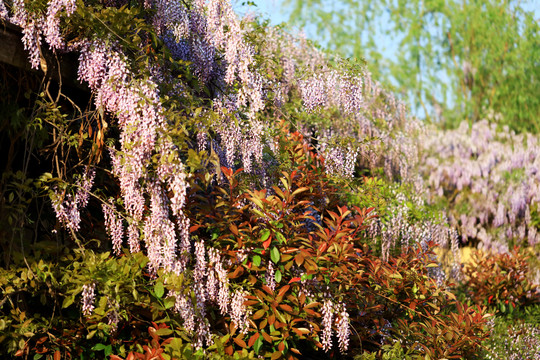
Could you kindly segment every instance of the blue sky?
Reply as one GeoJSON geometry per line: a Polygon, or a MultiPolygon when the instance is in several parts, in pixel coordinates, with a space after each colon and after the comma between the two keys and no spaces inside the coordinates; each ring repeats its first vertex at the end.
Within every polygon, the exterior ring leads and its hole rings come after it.
{"type": "MultiPolygon", "coordinates": [[[[269,19],[272,25],[277,25],[288,20],[289,15],[283,5],[284,0],[250,0],[257,5],[249,9],[253,10],[254,8],[257,13],[261,14],[263,18],[269,19]]],[[[387,36],[381,36],[379,45],[379,51],[387,58],[392,60],[395,59],[395,49],[399,48],[399,38],[391,38],[387,36]]],[[[534,12],[536,19],[540,21],[540,0],[521,0],[521,5],[525,10],[534,12]]],[[[237,12],[244,14],[246,7],[242,7],[242,4],[247,0],[231,0],[237,12]]],[[[298,29],[301,30],[305,30],[306,35],[316,41],[318,41],[316,32],[313,27],[312,29],[298,29]]],[[[412,111],[418,116],[423,117],[423,111],[416,109],[418,111],[412,111]]],[[[441,74],[441,80],[444,81],[449,81],[448,80],[445,74],[441,74]]]]}
{"type": "MultiPolygon", "coordinates": [[[[285,13],[282,4],[283,4],[283,0],[252,0],[252,2],[256,4],[256,6],[265,18],[269,18],[272,24],[276,25],[280,23],[288,20],[288,14],[285,13]]],[[[528,11],[534,11],[536,19],[540,19],[540,0],[526,0],[522,2],[522,6],[528,11]]],[[[237,9],[241,7],[241,4],[246,0],[233,0],[233,3],[237,9]]]]}

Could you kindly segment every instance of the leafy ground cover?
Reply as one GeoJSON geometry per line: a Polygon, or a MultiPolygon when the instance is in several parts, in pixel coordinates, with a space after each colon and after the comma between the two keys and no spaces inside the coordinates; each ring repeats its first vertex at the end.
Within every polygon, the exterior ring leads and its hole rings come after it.
{"type": "Polygon", "coordinates": [[[41,359],[75,358],[84,359],[234,359],[245,358],[468,359],[526,355],[527,345],[539,340],[531,320],[537,316],[538,282],[534,279],[535,257],[520,248],[536,246],[536,177],[521,178],[534,173],[535,135],[498,134],[497,129],[481,122],[469,131],[482,133],[489,145],[475,152],[467,163],[456,161],[436,146],[468,152],[468,132],[462,127],[457,134],[431,128],[409,116],[404,105],[372,79],[365,66],[322,53],[315,46],[257,18],[238,19],[228,1],[0,1],[1,20],[19,26],[32,72],[2,64],[0,148],[7,156],[2,164],[0,234],[3,256],[0,263],[0,346],[6,357],[41,359]],[[68,54],[75,55],[79,84],[87,89],[72,88],[52,74],[68,54]],[[471,263],[460,264],[460,247],[467,242],[493,252],[476,252],[471,263]],[[491,183],[484,173],[470,175],[464,168],[483,167],[508,181],[491,183]],[[482,212],[476,193],[493,199],[497,212],[482,212]],[[473,160],[494,152],[490,146],[503,149],[489,165],[473,160]],[[434,252],[446,248],[449,267],[434,252]],[[508,348],[499,344],[525,333],[508,348]]]}

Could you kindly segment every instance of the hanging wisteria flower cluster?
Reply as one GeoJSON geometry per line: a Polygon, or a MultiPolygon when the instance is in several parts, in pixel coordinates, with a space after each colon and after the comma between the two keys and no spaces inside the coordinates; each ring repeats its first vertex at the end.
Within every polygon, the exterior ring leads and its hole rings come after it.
{"type": "Polygon", "coordinates": [[[533,246],[540,241],[538,230],[532,219],[540,199],[540,146],[537,137],[532,135],[517,135],[507,129],[497,129],[496,125],[483,120],[469,127],[467,123],[462,123],[458,129],[449,131],[438,131],[433,129],[425,134],[422,140],[424,154],[421,169],[427,180],[427,186],[433,199],[439,196],[448,196],[453,198],[452,204],[453,208],[449,213],[450,223],[457,227],[463,242],[479,242],[482,247],[499,252],[508,252],[510,242],[524,243],[533,246]]]}
{"type": "Polygon", "coordinates": [[[23,34],[22,40],[24,47],[30,54],[30,61],[31,67],[35,69],[39,68],[42,49],[40,47],[44,36],[46,42],[52,50],[63,50],[65,46],[60,27],[61,16],[70,16],[76,11],[76,0],[54,0],[48,1],[46,14],[35,13],[28,11],[27,6],[23,0],[13,0],[13,15],[10,17],[3,1],[0,2],[0,18],[7,19],[12,23],[21,27],[23,34]]]}
{"type": "Polygon", "coordinates": [[[87,167],[86,168],[83,176],[76,181],[76,191],[74,195],[65,192],[61,193],[56,188],[51,195],[52,205],[58,220],[61,224],[67,228],[76,232],[80,229],[80,223],[81,219],[80,210],[84,209],[87,206],[89,198],[89,193],[93,185],[95,176],[95,170],[87,167]]]}

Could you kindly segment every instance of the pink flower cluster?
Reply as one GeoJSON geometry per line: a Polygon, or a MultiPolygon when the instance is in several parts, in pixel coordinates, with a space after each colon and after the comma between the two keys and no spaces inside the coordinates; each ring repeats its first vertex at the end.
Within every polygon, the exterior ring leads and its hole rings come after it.
{"type": "Polygon", "coordinates": [[[316,111],[317,109],[334,107],[339,109],[346,115],[353,115],[362,112],[366,105],[363,93],[363,83],[362,76],[352,76],[336,70],[323,70],[304,80],[299,82],[299,87],[305,107],[307,111],[316,111]]]}
{"type": "Polygon", "coordinates": [[[80,227],[80,214],[79,209],[76,202],[71,194],[62,194],[57,191],[59,190],[53,190],[53,196],[51,197],[52,205],[57,217],[58,221],[65,227],[74,231],[78,231],[80,227]]]}
{"type": "Polygon", "coordinates": [[[194,295],[195,302],[191,302],[191,296],[178,291],[171,293],[176,299],[175,308],[184,321],[184,327],[196,336],[196,347],[201,348],[205,343],[210,345],[210,331],[208,321],[206,317],[207,307],[210,303],[218,305],[222,315],[228,315],[243,334],[247,333],[249,326],[248,320],[251,312],[244,304],[247,294],[243,289],[238,289],[231,293],[227,270],[225,270],[219,250],[210,247],[206,248],[204,241],[196,241],[194,245],[194,260],[192,280],[193,284],[191,291],[194,295]]]}
{"type": "Polygon", "coordinates": [[[176,257],[176,238],[175,225],[169,218],[169,209],[167,205],[167,198],[162,187],[155,182],[148,184],[148,190],[150,194],[150,215],[145,218],[144,223],[144,240],[149,260],[149,269],[152,274],[157,274],[158,269],[163,268],[167,271],[172,271],[175,265],[176,257]]]}
{"type": "Polygon", "coordinates": [[[347,311],[346,307],[344,303],[340,303],[336,305],[335,309],[337,317],[337,334],[339,346],[341,353],[345,353],[348,350],[350,334],[349,315],[347,311]]]}
{"type": "Polygon", "coordinates": [[[321,343],[324,351],[329,351],[332,347],[332,335],[333,331],[332,326],[333,326],[334,306],[333,302],[328,299],[323,301],[323,305],[321,310],[322,316],[322,328],[321,343]]]}
{"type": "MultiPolygon", "coordinates": [[[[181,226],[190,226],[183,213],[187,188],[187,176],[177,150],[168,137],[160,135],[167,125],[163,113],[157,84],[150,78],[142,80],[136,79],[118,45],[113,43],[107,45],[101,40],[80,43],[79,79],[88,83],[95,94],[96,107],[117,118],[121,130],[119,150],[110,149],[113,171],[119,180],[124,208],[128,216],[129,225],[127,231],[128,240],[132,253],[140,250],[139,239],[142,228],[147,252],[150,259],[149,265],[151,273],[156,274],[158,269],[164,268],[168,271],[184,271],[186,264],[185,254],[178,259],[177,228],[171,218],[176,217],[182,243],[180,247],[181,253],[189,249],[189,237],[181,226]],[[154,153],[159,153],[160,161],[156,170],[157,179],[149,174],[151,158],[154,153]],[[146,217],[144,211],[148,197],[150,202],[150,210],[146,217]],[[170,198],[166,193],[166,189],[172,194],[170,198]]],[[[115,245],[115,253],[120,250],[120,241],[117,235],[119,231],[109,231],[115,245]]]]}
{"type": "Polygon", "coordinates": [[[231,299],[230,312],[231,320],[240,330],[241,333],[246,334],[249,328],[249,317],[251,314],[247,307],[243,304],[246,300],[247,292],[242,290],[237,290],[232,294],[231,299]]]}
{"type": "Polygon", "coordinates": [[[0,18],[8,19],[12,23],[21,27],[23,35],[22,41],[25,50],[29,52],[31,67],[34,69],[38,69],[40,65],[42,36],[44,36],[46,42],[52,50],[61,50],[65,49],[66,45],[60,30],[60,26],[61,16],[65,14],[66,18],[70,16],[76,11],[76,0],[48,0],[46,17],[39,13],[29,12],[23,0],[13,0],[12,8],[14,14],[10,17],[3,1],[0,1],[0,18]]]}
{"type": "Polygon", "coordinates": [[[357,147],[350,143],[348,145],[336,144],[335,141],[336,139],[330,131],[323,131],[318,138],[319,142],[318,149],[323,155],[325,159],[325,163],[326,171],[330,174],[340,176],[344,178],[352,178],[354,175],[355,166],[357,162],[357,157],[359,152],[357,147]]]}
{"type": "Polygon", "coordinates": [[[442,196],[448,196],[452,198],[449,215],[450,223],[456,227],[463,242],[478,241],[483,248],[506,252],[511,239],[518,243],[525,243],[532,246],[540,242],[540,236],[532,220],[532,207],[540,201],[540,143],[538,137],[531,134],[523,134],[517,135],[506,128],[500,129],[486,121],[473,124],[470,128],[465,122],[458,129],[445,131],[432,129],[424,134],[421,142],[423,157],[419,171],[426,177],[426,186],[432,199],[442,196]]]}
{"type": "Polygon", "coordinates": [[[237,108],[245,107],[251,119],[259,111],[264,108],[262,85],[262,77],[250,68],[254,65],[254,49],[244,39],[244,32],[230,2],[225,0],[200,0],[194,1],[189,10],[181,0],[168,1],[157,0],[152,3],[156,11],[153,21],[155,28],[161,33],[171,48],[181,59],[190,61],[198,78],[203,83],[207,83],[212,77],[219,78],[223,73],[223,81],[230,86],[237,82],[240,86],[236,99],[237,108]],[[216,59],[218,52],[223,54],[223,59],[220,63],[216,59]],[[181,49],[177,45],[186,45],[187,49],[181,49]]]}
{"type": "Polygon", "coordinates": [[[117,215],[116,208],[112,202],[102,203],[102,208],[104,216],[105,224],[109,236],[112,240],[113,246],[113,251],[115,255],[121,255],[121,247],[124,235],[124,231],[122,222],[122,218],[117,215]]]}
{"type": "Polygon", "coordinates": [[[87,284],[83,285],[82,296],[82,310],[84,315],[87,316],[91,315],[94,309],[95,290],[96,284],[94,283],[90,283],[92,284],[87,284]]]}
{"type": "Polygon", "coordinates": [[[219,135],[221,142],[221,146],[217,148],[218,152],[222,147],[223,157],[222,165],[228,167],[234,168],[237,159],[241,159],[242,166],[247,174],[255,171],[253,162],[255,159],[255,165],[263,167],[264,131],[264,124],[258,120],[253,120],[249,122],[245,122],[239,117],[235,115],[230,115],[229,109],[225,108],[222,102],[218,100],[214,102],[214,108],[221,116],[221,120],[214,125],[214,129],[219,135]]]}
{"type": "Polygon", "coordinates": [[[9,19],[9,13],[3,1],[4,0],[0,0],[0,19],[4,19],[5,20],[9,19]]]}
{"type": "Polygon", "coordinates": [[[48,43],[51,49],[65,49],[65,43],[60,30],[60,14],[63,9],[68,17],[74,13],[76,9],[76,0],[50,0],[48,4],[46,19],[43,32],[47,43],[48,43]]]}
{"type": "Polygon", "coordinates": [[[54,190],[51,197],[53,208],[60,223],[70,230],[77,231],[80,229],[80,210],[87,206],[89,197],[89,193],[93,185],[96,170],[85,167],[85,173],[76,181],[76,190],[75,195],[63,193],[59,193],[58,189],[54,190]]]}

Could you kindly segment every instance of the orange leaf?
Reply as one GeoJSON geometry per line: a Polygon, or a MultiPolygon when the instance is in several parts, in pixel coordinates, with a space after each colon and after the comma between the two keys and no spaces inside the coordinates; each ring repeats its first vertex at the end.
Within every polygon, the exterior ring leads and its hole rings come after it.
{"type": "Polygon", "coordinates": [[[263,247],[265,250],[268,249],[269,245],[270,246],[272,238],[270,237],[265,241],[263,243],[263,247]]]}
{"type": "Polygon", "coordinates": [[[233,224],[232,223],[229,227],[230,231],[236,236],[238,236],[239,233],[238,230],[237,226],[233,224]]]}
{"type": "Polygon", "coordinates": [[[262,287],[264,291],[265,290],[268,294],[273,295],[274,295],[274,291],[269,287],[267,285],[263,285],[262,287]]]}
{"type": "Polygon", "coordinates": [[[243,266],[238,266],[233,273],[228,275],[228,278],[233,279],[234,279],[242,275],[244,271],[244,270],[243,266]]]}
{"type": "Polygon", "coordinates": [[[278,307],[287,312],[291,313],[293,312],[293,308],[290,306],[286,304],[279,304],[278,307]]]}
{"type": "Polygon", "coordinates": [[[301,281],[301,278],[299,277],[296,277],[292,278],[289,282],[290,285],[291,283],[301,281]]]}
{"type": "Polygon", "coordinates": [[[321,244],[318,249],[319,252],[322,253],[328,248],[328,246],[326,242],[325,242],[321,243],[321,244]]]}
{"type": "Polygon", "coordinates": [[[256,320],[260,318],[266,313],[264,309],[259,309],[261,310],[256,311],[251,319],[256,320]]]}
{"type": "Polygon", "coordinates": [[[321,304],[318,302],[313,302],[309,304],[304,307],[304,309],[308,309],[310,308],[319,306],[321,304]]]}
{"type": "Polygon", "coordinates": [[[295,262],[297,266],[300,266],[304,261],[304,255],[303,257],[302,253],[298,253],[295,257],[295,262]]]}
{"type": "Polygon", "coordinates": [[[237,337],[233,338],[233,340],[235,343],[243,348],[246,348],[247,346],[247,344],[241,339],[237,337]]]}
{"type": "Polygon", "coordinates": [[[248,341],[248,346],[250,347],[254,346],[253,345],[260,336],[260,334],[258,333],[254,333],[256,334],[252,335],[248,341]]]}
{"type": "Polygon", "coordinates": [[[226,177],[230,177],[232,174],[232,169],[230,169],[224,166],[223,167],[222,165],[221,170],[225,175],[226,177]]]}
{"type": "Polygon", "coordinates": [[[290,285],[286,285],[282,287],[279,292],[277,296],[280,297],[281,297],[290,289],[290,285]]]}
{"type": "Polygon", "coordinates": [[[263,337],[268,343],[272,343],[273,341],[271,337],[265,332],[263,332],[261,333],[263,337]]]}
{"type": "Polygon", "coordinates": [[[276,318],[275,314],[271,314],[268,318],[268,321],[269,325],[273,325],[276,319],[276,318]]]}

